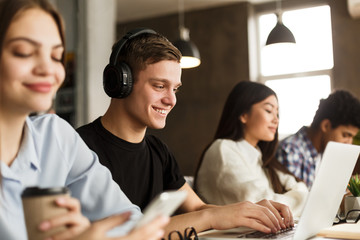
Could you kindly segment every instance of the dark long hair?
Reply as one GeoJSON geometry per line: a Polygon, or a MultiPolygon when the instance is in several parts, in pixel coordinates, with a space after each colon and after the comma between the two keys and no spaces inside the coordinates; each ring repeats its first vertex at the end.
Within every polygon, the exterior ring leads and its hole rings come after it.
{"type": "MultiPolygon", "coordinates": [[[[263,84],[249,81],[242,81],[235,86],[230,93],[227,99],[213,140],[207,146],[202,153],[195,174],[195,187],[196,183],[197,175],[203,161],[204,155],[207,150],[216,139],[229,139],[235,141],[240,140],[244,138],[244,125],[240,120],[240,116],[251,111],[252,106],[257,103],[262,101],[268,97],[273,95],[273,96],[277,97],[275,92],[271,89],[263,84]]],[[[279,178],[275,171],[275,169],[288,174],[292,174],[280,163],[276,159],[275,155],[278,143],[278,131],[276,131],[274,140],[270,142],[264,141],[259,141],[258,146],[262,153],[263,168],[267,171],[273,188],[276,193],[284,193],[285,189],[280,182],[279,178]]]]}

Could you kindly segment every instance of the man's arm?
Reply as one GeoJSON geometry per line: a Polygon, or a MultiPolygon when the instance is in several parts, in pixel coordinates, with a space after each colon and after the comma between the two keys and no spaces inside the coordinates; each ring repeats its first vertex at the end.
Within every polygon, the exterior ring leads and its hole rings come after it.
{"type": "Polygon", "coordinates": [[[245,226],[264,232],[275,232],[283,228],[293,225],[292,214],[287,206],[276,202],[263,200],[256,204],[249,202],[242,202],[223,206],[219,206],[206,204],[201,200],[186,182],[179,190],[186,191],[188,192],[188,197],[179,209],[182,214],[177,215],[171,218],[169,225],[165,229],[167,234],[168,233],[173,230],[181,230],[187,227],[192,226],[199,232],[210,229],[228,229],[236,227],[245,226]]]}

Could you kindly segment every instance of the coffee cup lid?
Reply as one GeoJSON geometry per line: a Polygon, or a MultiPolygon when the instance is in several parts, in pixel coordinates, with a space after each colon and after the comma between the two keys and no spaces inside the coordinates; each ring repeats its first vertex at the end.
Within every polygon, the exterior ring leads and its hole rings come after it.
{"type": "Polygon", "coordinates": [[[23,191],[21,196],[24,197],[42,196],[47,195],[52,195],[65,194],[69,193],[69,189],[65,187],[58,187],[46,188],[32,187],[28,187],[23,191]]]}

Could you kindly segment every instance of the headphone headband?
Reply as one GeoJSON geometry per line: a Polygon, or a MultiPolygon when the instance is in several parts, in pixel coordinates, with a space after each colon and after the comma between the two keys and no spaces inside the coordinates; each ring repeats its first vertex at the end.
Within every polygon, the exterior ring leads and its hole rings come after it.
{"type": "Polygon", "coordinates": [[[148,33],[153,34],[157,34],[154,30],[145,28],[138,28],[133,30],[132,30],[127,33],[123,36],[121,40],[120,40],[114,45],[113,50],[110,57],[110,64],[116,65],[118,58],[122,49],[126,42],[133,38],[142,34],[148,33]]]}

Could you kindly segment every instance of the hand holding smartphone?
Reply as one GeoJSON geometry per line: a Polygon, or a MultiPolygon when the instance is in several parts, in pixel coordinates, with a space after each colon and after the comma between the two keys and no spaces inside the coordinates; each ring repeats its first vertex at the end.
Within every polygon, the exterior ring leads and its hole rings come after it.
{"type": "Polygon", "coordinates": [[[185,201],[187,194],[187,192],[183,191],[168,191],[160,194],[154,199],[151,201],[149,205],[145,208],[143,212],[144,214],[142,218],[138,221],[134,228],[138,228],[150,222],[160,215],[167,216],[171,216],[180,205],[185,201]]]}

